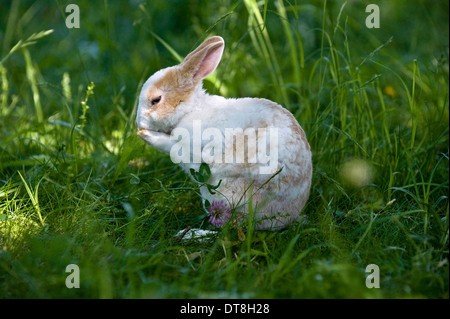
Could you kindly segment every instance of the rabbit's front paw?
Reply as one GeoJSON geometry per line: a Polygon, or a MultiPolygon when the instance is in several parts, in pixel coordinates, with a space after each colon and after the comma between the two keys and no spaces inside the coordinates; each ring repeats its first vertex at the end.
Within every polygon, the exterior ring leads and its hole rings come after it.
{"type": "Polygon", "coordinates": [[[158,149],[167,153],[169,152],[171,147],[172,147],[173,141],[170,140],[170,135],[166,134],[166,133],[148,130],[143,129],[139,129],[137,133],[139,137],[152,146],[158,149]]]}

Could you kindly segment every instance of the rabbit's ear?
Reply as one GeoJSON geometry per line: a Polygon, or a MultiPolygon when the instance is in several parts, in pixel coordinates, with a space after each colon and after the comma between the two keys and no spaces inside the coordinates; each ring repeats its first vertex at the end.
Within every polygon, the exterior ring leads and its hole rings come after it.
{"type": "Polygon", "coordinates": [[[194,55],[203,49],[207,46],[216,42],[224,42],[223,38],[222,38],[219,36],[214,36],[207,39],[202,43],[194,50],[185,57],[184,61],[186,61],[188,60],[194,55]]]}
{"type": "Polygon", "coordinates": [[[180,65],[184,77],[191,79],[196,83],[210,75],[216,68],[220,61],[223,53],[224,47],[224,40],[220,37],[216,36],[206,40],[196,49],[188,55],[180,65]]]}

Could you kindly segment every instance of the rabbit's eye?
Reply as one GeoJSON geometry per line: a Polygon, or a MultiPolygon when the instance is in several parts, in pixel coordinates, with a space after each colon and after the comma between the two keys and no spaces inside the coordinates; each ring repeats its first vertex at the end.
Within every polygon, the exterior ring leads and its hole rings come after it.
{"type": "Polygon", "coordinates": [[[161,97],[161,96],[158,97],[151,100],[151,105],[154,105],[158,103],[159,101],[160,103],[161,97]]]}

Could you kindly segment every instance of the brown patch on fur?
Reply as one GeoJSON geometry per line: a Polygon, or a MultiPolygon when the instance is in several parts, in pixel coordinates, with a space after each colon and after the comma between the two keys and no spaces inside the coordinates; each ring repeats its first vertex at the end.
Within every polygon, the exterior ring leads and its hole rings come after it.
{"type": "Polygon", "coordinates": [[[287,189],[283,188],[275,190],[273,189],[256,192],[253,196],[253,205],[256,206],[257,219],[260,224],[256,228],[272,228],[276,229],[285,227],[297,218],[302,210],[306,202],[309,195],[309,186],[307,192],[300,194],[292,200],[286,201],[283,197],[283,192],[287,189]]]}
{"type": "MultiPolygon", "coordinates": [[[[278,104],[272,101],[264,99],[264,104],[273,109],[276,109],[277,111],[281,111],[284,115],[288,117],[290,122],[289,128],[292,130],[295,135],[299,136],[305,145],[306,149],[310,152],[310,146],[307,140],[306,135],[303,130],[294,116],[290,111],[278,104]]],[[[276,123],[278,119],[274,118],[274,123],[276,123]]]]}
{"type": "Polygon", "coordinates": [[[258,130],[252,127],[248,127],[244,129],[240,128],[233,128],[230,132],[231,134],[229,144],[225,142],[225,147],[224,154],[233,154],[233,163],[240,164],[245,164],[245,165],[257,163],[257,142],[258,130]]]}
{"type": "Polygon", "coordinates": [[[290,123],[289,127],[295,135],[299,136],[308,151],[310,151],[310,146],[308,142],[305,134],[304,131],[299,124],[296,119],[291,112],[284,108],[281,108],[283,113],[284,114],[288,117],[291,123],[290,123]]]}
{"type": "Polygon", "coordinates": [[[307,150],[310,151],[310,146],[308,142],[305,134],[304,131],[294,118],[295,123],[293,123],[290,125],[290,129],[298,135],[299,135],[304,144],[307,150]]]}
{"type": "Polygon", "coordinates": [[[168,71],[162,78],[158,80],[146,94],[148,101],[161,96],[161,101],[155,105],[150,107],[147,113],[156,113],[161,120],[170,116],[174,113],[175,108],[181,103],[189,99],[195,89],[195,85],[183,85],[186,83],[180,83],[179,79],[183,77],[178,69],[175,68],[168,71]]]}

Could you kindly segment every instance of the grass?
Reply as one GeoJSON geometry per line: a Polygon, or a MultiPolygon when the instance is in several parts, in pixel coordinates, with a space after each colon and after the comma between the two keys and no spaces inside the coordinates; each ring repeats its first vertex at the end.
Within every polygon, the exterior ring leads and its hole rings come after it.
{"type": "Polygon", "coordinates": [[[444,1],[380,2],[381,29],[366,29],[365,2],[322,1],[209,1],[195,6],[179,0],[168,6],[166,1],[114,2],[92,3],[80,0],[80,30],[64,27],[66,1],[15,1],[0,4],[0,43],[2,47],[0,63],[0,296],[4,298],[423,298],[448,298],[449,177],[448,72],[448,4],[444,1]],[[314,174],[310,198],[305,208],[305,220],[279,233],[224,228],[215,239],[203,242],[179,242],[173,235],[187,226],[209,228],[195,185],[167,156],[145,145],[135,135],[134,121],[140,84],[156,70],[176,63],[209,34],[222,35],[227,43],[223,59],[213,78],[204,83],[209,92],[231,97],[254,96],[270,98],[291,110],[305,130],[313,152],[314,174]],[[80,289],[66,289],[66,268],[71,263],[80,267],[80,289]],[[365,284],[369,263],[380,267],[380,289],[368,289],[365,284]]]}

